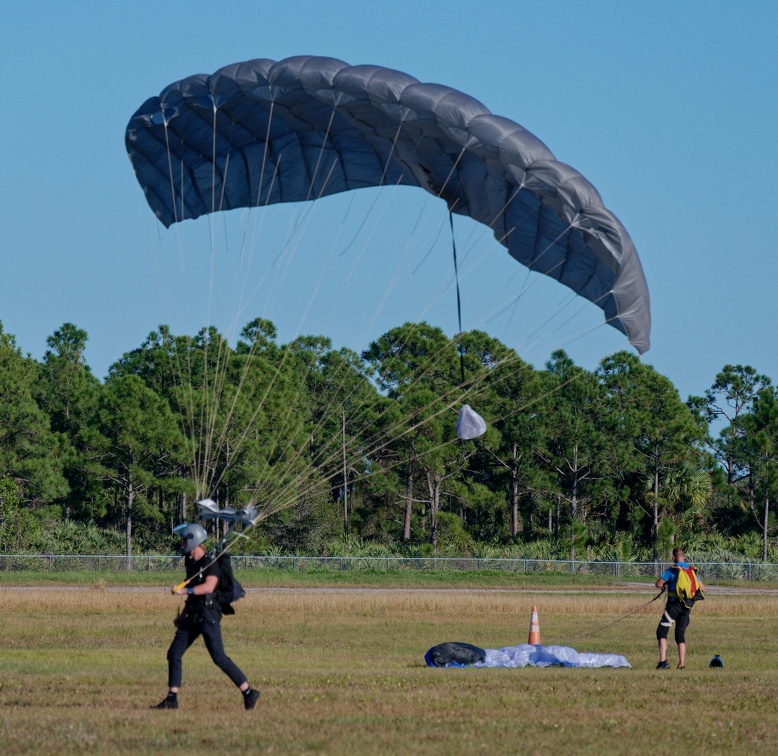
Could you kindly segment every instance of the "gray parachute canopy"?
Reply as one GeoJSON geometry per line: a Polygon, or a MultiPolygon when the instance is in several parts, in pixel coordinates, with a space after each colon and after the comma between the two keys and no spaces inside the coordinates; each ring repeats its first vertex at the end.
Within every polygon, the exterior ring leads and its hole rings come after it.
{"type": "Polygon", "coordinates": [[[141,106],[127,125],[126,146],[138,180],[154,213],[165,226],[215,211],[307,200],[359,188],[400,184],[420,187],[447,202],[449,210],[487,225],[515,259],[531,269],[550,276],[600,307],[611,325],[622,331],[641,354],[650,346],[650,310],[648,290],[639,258],[626,229],[603,205],[597,190],[573,168],[556,160],[545,144],[517,123],[492,113],[474,98],[446,86],[421,83],[405,73],[372,65],[351,66],[333,58],[299,56],[277,61],[259,59],[227,66],[210,75],[194,75],[171,85],[141,106]]]}

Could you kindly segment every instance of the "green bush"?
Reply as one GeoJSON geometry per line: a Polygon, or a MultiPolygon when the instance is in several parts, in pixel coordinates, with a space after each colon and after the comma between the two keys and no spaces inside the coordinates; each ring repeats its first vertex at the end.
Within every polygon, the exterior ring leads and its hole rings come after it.
{"type": "Polygon", "coordinates": [[[7,553],[14,553],[26,551],[33,548],[38,532],[38,522],[34,515],[23,506],[16,485],[7,478],[0,478],[0,551],[7,553]]]}

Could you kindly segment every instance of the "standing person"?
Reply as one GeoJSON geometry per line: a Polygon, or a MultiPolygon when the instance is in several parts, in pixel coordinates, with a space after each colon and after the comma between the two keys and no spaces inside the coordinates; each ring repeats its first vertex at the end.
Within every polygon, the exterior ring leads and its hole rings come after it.
{"type": "Polygon", "coordinates": [[[668,597],[665,609],[656,631],[659,649],[659,662],[656,669],[668,669],[670,665],[667,660],[667,637],[671,626],[675,623],[675,638],[678,648],[679,657],[678,668],[682,670],[685,666],[686,649],[685,632],[690,622],[690,614],[695,600],[700,600],[704,598],[702,594],[704,587],[701,581],[697,576],[695,568],[687,562],[682,548],[678,547],[673,550],[674,564],[664,572],[656,582],[656,587],[662,589],[667,585],[668,597]]]}
{"type": "Polygon", "coordinates": [[[247,710],[255,708],[260,695],[259,691],[251,688],[244,674],[226,654],[223,647],[220,624],[221,618],[221,606],[215,594],[221,577],[221,568],[218,561],[206,559],[206,551],[203,545],[207,538],[207,533],[201,525],[185,523],[174,528],[174,532],[181,537],[181,551],[185,558],[186,577],[191,579],[186,587],[174,592],[179,595],[188,595],[183,612],[176,621],[176,633],[167,653],[169,691],[167,697],[151,708],[160,709],[178,709],[177,694],[182,684],[182,656],[197,638],[202,635],[207,649],[213,661],[232,681],[242,692],[244,705],[247,710]]]}

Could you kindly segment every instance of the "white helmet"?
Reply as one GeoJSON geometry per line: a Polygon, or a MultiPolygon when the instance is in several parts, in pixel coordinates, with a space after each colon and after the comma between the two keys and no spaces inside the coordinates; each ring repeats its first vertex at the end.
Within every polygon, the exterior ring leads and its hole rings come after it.
{"type": "Polygon", "coordinates": [[[183,523],[173,529],[173,532],[182,539],[182,553],[186,555],[190,554],[193,549],[206,541],[208,536],[206,530],[200,525],[196,523],[183,523]]]}

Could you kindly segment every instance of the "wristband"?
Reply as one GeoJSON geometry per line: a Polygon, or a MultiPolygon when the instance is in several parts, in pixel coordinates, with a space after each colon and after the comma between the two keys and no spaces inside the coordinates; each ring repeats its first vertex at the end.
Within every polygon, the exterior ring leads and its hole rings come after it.
{"type": "Polygon", "coordinates": [[[188,587],[187,590],[187,594],[191,596],[192,595],[194,594],[194,588],[192,587],[188,587]]]}

